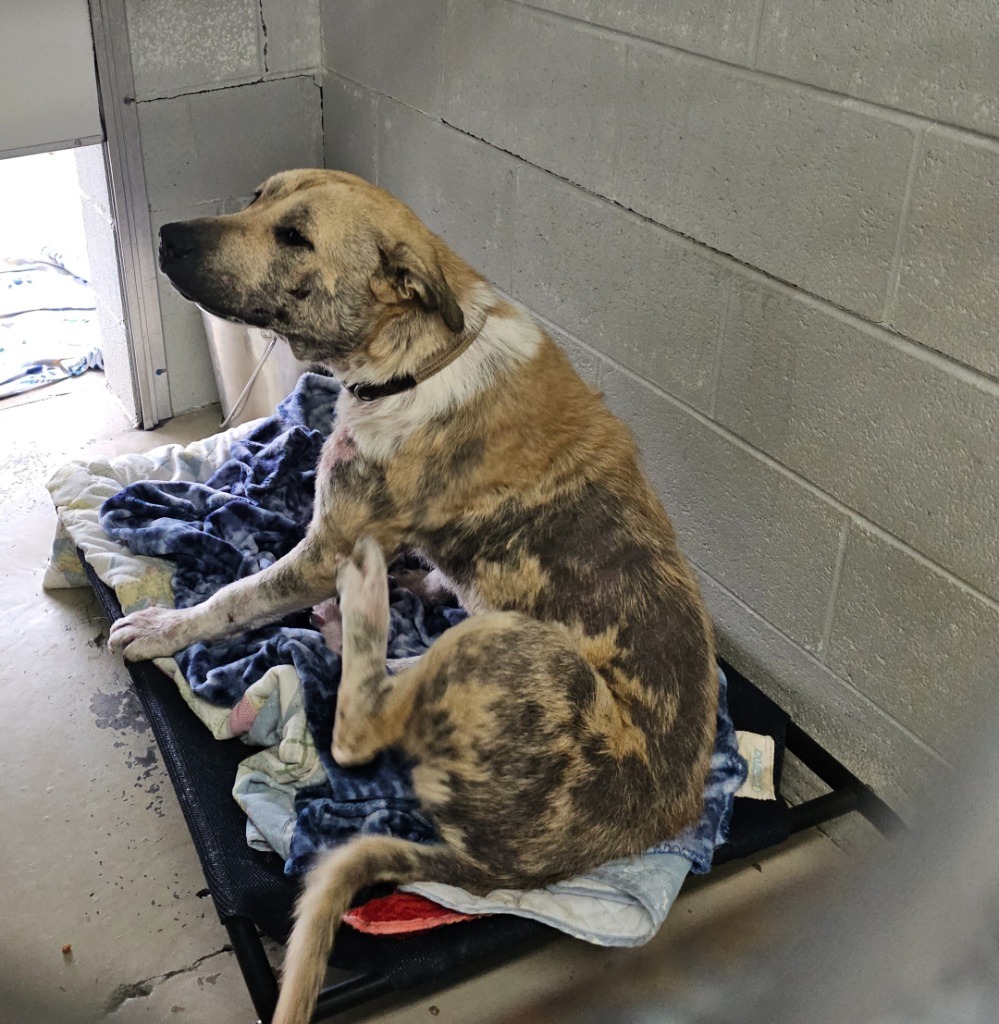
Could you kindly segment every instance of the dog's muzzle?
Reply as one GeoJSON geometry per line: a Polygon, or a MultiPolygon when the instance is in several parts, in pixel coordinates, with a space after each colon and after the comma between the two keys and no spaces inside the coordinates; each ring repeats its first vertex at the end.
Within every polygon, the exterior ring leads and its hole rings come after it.
{"type": "MultiPolygon", "coordinates": [[[[205,265],[206,255],[211,254],[219,240],[219,228],[208,219],[167,223],[159,229],[159,262],[160,268],[180,294],[213,312],[221,305],[221,299],[214,275],[207,272],[205,265]]],[[[219,310],[217,315],[228,316],[228,311],[219,310]]]]}
{"type": "Polygon", "coordinates": [[[171,222],[162,226],[159,235],[159,257],[161,268],[166,270],[168,264],[179,262],[188,259],[198,252],[199,246],[197,236],[198,232],[192,229],[191,225],[185,222],[171,222]]]}

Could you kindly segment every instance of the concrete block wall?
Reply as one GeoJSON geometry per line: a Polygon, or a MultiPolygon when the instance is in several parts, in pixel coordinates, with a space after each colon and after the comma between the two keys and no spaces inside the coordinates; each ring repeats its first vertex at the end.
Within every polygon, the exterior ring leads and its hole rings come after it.
{"type": "MultiPolygon", "coordinates": [[[[153,238],[163,223],[182,218],[232,212],[247,201],[260,181],[275,171],[292,166],[321,166],[323,161],[318,0],[124,0],[153,238]]],[[[162,276],[157,274],[171,399],[175,415],[218,400],[202,323],[195,307],[175,293],[162,276]]]]}
{"type": "Polygon", "coordinates": [[[847,0],[734,0],[721,15],[709,3],[613,0],[321,0],[326,163],[376,180],[405,199],[468,260],[532,309],[635,432],[651,475],[703,580],[724,654],[781,700],[843,760],[904,811],[924,776],[960,739],[980,688],[999,683],[999,240],[995,184],[999,173],[999,64],[993,59],[999,9],[987,2],[863,5],[847,0]]]}

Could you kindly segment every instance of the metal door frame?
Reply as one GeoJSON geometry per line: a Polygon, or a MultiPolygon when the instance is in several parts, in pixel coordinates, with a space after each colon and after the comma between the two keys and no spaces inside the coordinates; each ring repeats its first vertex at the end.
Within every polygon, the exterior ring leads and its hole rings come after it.
{"type": "Polygon", "coordinates": [[[147,194],[124,0],[89,0],[101,115],[106,136],[105,161],[114,223],[134,392],[141,426],[149,430],[173,415],[168,385],[166,355],[156,274],[155,248],[147,194]]]}

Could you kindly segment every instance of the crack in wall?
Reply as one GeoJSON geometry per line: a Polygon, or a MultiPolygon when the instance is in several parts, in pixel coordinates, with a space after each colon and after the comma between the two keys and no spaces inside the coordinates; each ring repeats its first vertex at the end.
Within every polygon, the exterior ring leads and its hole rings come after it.
{"type": "Polygon", "coordinates": [[[268,45],[267,32],[267,28],[264,16],[263,0],[258,0],[259,16],[262,44],[262,57],[264,73],[268,73],[267,56],[268,45]]]}
{"type": "Polygon", "coordinates": [[[161,95],[154,95],[146,97],[138,97],[128,96],[122,101],[127,104],[148,104],[213,93],[226,90],[243,88],[247,86],[283,81],[295,78],[316,78],[312,71],[294,70],[290,71],[268,72],[237,81],[232,81],[221,84],[212,84],[166,92],[161,95]]]}
{"type": "Polygon", "coordinates": [[[322,68],[320,68],[318,82],[320,111],[320,137],[322,144],[322,166],[327,168],[326,147],[326,137],[325,108],[324,104],[325,96],[322,68]]]}
{"type": "Polygon", "coordinates": [[[115,1012],[128,1001],[132,999],[149,997],[156,986],[179,975],[189,973],[198,969],[204,962],[220,955],[232,952],[232,945],[226,944],[219,950],[202,956],[187,966],[131,983],[121,984],[112,992],[105,1004],[105,1013],[110,1015],[115,1012]]]}

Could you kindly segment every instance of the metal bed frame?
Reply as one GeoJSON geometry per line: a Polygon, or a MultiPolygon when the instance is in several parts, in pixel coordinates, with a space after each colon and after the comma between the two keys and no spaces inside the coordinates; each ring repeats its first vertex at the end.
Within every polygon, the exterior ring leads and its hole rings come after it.
{"type": "MultiPolygon", "coordinates": [[[[261,930],[280,940],[287,932],[295,886],[273,865],[267,865],[243,843],[241,813],[228,792],[235,765],[246,753],[239,741],[215,741],[184,704],[174,684],[149,662],[126,665],[162,752],[222,924],[226,929],[260,1024],[271,1024],[279,986],[261,939],[261,930]]],[[[312,1020],[325,1020],[392,993],[429,984],[439,988],[517,957],[562,934],[536,922],[502,915],[436,930],[433,940],[355,938],[343,962],[344,937],[339,938],[332,963],[361,972],[322,990],[312,1020]],[[403,952],[411,961],[398,971],[393,961],[403,952]]],[[[856,811],[884,835],[904,828],[899,818],[884,801],[733,668],[723,664],[731,686],[735,680],[751,698],[775,710],[780,717],[775,782],[779,782],[785,748],[830,788],[828,792],[790,808],[779,804],[783,817],[770,837],[750,839],[750,845],[716,850],[715,865],[779,845],[786,837],[856,811]]],[[[81,561],[102,608],[112,621],[122,613],[113,591],[102,583],[81,555],[81,561]]]]}

